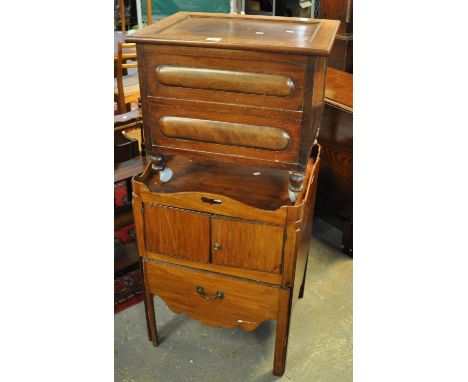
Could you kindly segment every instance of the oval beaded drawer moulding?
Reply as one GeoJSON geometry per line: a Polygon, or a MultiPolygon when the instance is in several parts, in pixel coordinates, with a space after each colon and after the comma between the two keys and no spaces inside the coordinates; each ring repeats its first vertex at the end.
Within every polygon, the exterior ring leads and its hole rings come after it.
{"type": "Polygon", "coordinates": [[[251,94],[284,97],[289,96],[294,90],[294,82],[289,76],[278,74],[270,74],[203,68],[187,67],[168,65],[159,65],[156,69],[156,78],[159,83],[168,86],[175,86],[187,88],[235,92],[251,94]]]}
{"type": "Polygon", "coordinates": [[[287,132],[279,128],[263,126],[208,120],[167,116],[162,116],[159,121],[160,130],[166,137],[180,139],[202,142],[244,147],[267,150],[278,151],[282,151],[288,148],[290,144],[290,137],[287,132]]]}

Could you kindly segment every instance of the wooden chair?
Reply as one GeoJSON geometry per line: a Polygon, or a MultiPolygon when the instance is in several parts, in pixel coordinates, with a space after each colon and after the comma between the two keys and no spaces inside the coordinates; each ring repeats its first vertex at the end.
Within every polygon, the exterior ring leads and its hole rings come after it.
{"type": "MultiPolygon", "coordinates": [[[[126,30],[125,11],[125,7],[124,0],[119,0],[119,6],[120,24],[121,30],[124,34],[126,30]]],[[[147,25],[151,25],[152,23],[152,1],[150,0],[146,0],[147,16],[147,25]]],[[[137,8],[138,10],[138,6],[137,4],[137,8]]]]}
{"type": "Polygon", "coordinates": [[[118,48],[118,54],[116,66],[116,77],[114,80],[114,102],[117,102],[118,108],[118,114],[122,114],[130,110],[129,104],[137,100],[140,96],[138,73],[130,74],[126,73],[127,69],[132,68],[137,68],[137,62],[136,47],[134,43],[124,43],[120,42],[118,48]]]}

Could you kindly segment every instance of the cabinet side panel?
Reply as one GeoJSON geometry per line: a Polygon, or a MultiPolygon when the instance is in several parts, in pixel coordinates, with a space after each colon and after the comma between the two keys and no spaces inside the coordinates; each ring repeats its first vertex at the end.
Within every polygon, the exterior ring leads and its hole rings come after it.
{"type": "Polygon", "coordinates": [[[304,112],[301,133],[301,144],[299,154],[299,163],[302,171],[305,170],[314,142],[318,135],[320,125],[324,102],[326,71],[327,61],[327,57],[309,57],[306,76],[306,82],[304,94],[304,112]]]}

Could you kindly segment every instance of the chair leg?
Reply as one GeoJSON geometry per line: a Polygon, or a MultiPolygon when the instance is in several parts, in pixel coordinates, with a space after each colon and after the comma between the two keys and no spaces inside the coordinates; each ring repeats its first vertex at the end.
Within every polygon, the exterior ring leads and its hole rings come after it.
{"type": "Polygon", "coordinates": [[[117,100],[117,110],[118,114],[124,114],[126,111],[126,105],[123,100],[119,97],[117,100]]]}
{"type": "Polygon", "coordinates": [[[280,293],[279,312],[279,316],[277,322],[275,346],[273,375],[277,376],[281,376],[284,374],[286,363],[287,349],[289,332],[290,318],[290,289],[282,289],[280,293]]]}

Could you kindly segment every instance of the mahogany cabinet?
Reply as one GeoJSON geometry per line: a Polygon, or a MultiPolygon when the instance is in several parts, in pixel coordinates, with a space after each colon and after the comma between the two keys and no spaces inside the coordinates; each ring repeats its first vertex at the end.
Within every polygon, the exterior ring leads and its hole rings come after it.
{"type": "Polygon", "coordinates": [[[273,374],[284,374],[291,308],[303,291],[320,157],[316,140],[323,107],[326,64],[340,22],[333,20],[313,20],[294,18],[180,12],[131,35],[127,40],[137,45],[145,146],[150,163],[143,174],[133,179],[133,208],[139,253],[143,260],[146,289],[145,301],[150,341],[158,343],[152,295],[159,295],[174,312],[182,312],[207,324],[224,327],[240,326],[252,331],[264,320],[277,320],[277,327],[273,374]]]}
{"type": "Polygon", "coordinates": [[[143,258],[146,294],[145,300],[150,339],[156,347],[158,342],[153,295],[161,297],[171,310],[177,313],[184,312],[191,317],[209,325],[229,328],[240,326],[247,330],[253,330],[264,320],[277,320],[276,341],[273,372],[276,376],[284,374],[291,310],[298,297],[303,294],[320,157],[317,149],[315,155],[309,159],[305,174],[305,184],[294,204],[290,202],[288,193],[289,171],[261,168],[252,165],[240,164],[236,166],[236,183],[230,185],[230,193],[222,192],[227,183],[223,181],[232,167],[229,163],[199,160],[197,165],[202,171],[191,171],[192,160],[181,156],[170,156],[166,165],[180,170],[169,183],[161,183],[158,172],[150,165],[143,174],[133,178],[133,207],[139,255],[143,258]]]}
{"type": "Polygon", "coordinates": [[[353,75],[328,67],[325,96],[325,103],[318,141],[322,149],[322,162],[318,185],[316,207],[318,216],[343,231],[342,244],[342,252],[352,256],[353,210],[353,75]]]}

